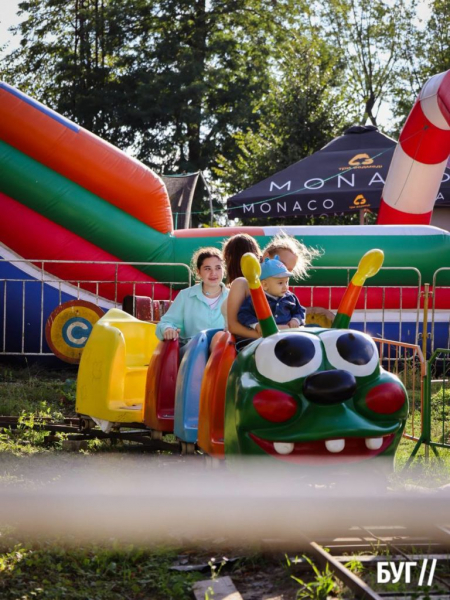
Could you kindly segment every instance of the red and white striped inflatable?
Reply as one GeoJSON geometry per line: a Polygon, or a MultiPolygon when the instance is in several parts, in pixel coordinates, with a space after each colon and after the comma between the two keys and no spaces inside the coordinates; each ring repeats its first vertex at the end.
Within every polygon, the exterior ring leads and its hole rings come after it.
{"type": "Polygon", "coordinates": [[[404,126],[392,160],[384,188],[378,216],[377,224],[430,224],[432,212],[450,151],[450,70],[431,77],[424,86],[404,126]]]}

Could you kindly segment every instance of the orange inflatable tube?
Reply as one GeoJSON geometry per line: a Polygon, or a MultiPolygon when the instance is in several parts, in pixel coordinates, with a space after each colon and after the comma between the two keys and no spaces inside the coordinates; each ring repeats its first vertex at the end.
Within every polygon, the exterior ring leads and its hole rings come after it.
{"type": "Polygon", "coordinates": [[[0,82],[0,138],[20,151],[69,179],[160,232],[165,234],[173,231],[171,207],[166,188],[160,178],[144,165],[113,146],[38,102],[5,83],[0,82]]]}

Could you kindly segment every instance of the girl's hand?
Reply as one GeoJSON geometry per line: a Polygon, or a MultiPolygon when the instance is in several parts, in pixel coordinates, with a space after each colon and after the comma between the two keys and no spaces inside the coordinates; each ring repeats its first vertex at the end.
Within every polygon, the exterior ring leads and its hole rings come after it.
{"type": "Polygon", "coordinates": [[[178,329],[170,328],[166,328],[163,334],[164,340],[174,340],[178,339],[180,330],[178,329]]]}

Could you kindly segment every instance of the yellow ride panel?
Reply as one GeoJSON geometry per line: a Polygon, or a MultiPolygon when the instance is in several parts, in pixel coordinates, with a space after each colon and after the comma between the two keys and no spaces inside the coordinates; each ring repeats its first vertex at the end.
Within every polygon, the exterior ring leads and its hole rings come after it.
{"type": "Polygon", "coordinates": [[[143,421],[143,407],[148,366],[152,355],[159,341],[156,336],[156,325],[139,320],[119,309],[110,309],[94,326],[85,347],[81,358],[77,384],[76,407],[77,413],[111,422],[126,423],[143,421]]]}

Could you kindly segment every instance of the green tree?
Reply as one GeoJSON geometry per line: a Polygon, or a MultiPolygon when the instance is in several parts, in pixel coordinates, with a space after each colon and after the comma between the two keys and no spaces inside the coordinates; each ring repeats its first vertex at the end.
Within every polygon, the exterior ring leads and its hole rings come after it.
{"type": "Polygon", "coordinates": [[[431,76],[446,71],[450,65],[450,4],[442,0],[435,0],[429,4],[430,13],[425,21],[420,22],[418,27],[409,38],[404,46],[404,66],[399,79],[397,88],[394,93],[396,100],[394,112],[397,119],[399,131],[407,117],[420,91],[426,82],[431,76]]]}
{"type": "Polygon", "coordinates": [[[398,70],[392,93],[392,110],[394,117],[391,133],[397,138],[421,90],[428,79],[432,76],[446,71],[450,65],[450,5],[443,0],[435,0],[428,3],[428,11],[412,20],[409,33],[405,35],[402,47],[402,55],[401,66],[398,70]]]}
{"type": "Polygon", "coordinates": [[[424,79],[438,73],[448,70],[450,63],[450,4],[444,0],[435,0],[430,4],[431,12],[430,17],[420,39],[423,43],[421,46],[421,55],[423,66],[421,75],[424,79]]]}
{"type": "MultiPolygon", "coordinates": [[[[229,162],[222,156],[221,168],[218,172],[225,182],[228,195],[245,188],[315,151],[353,122],[378,124],[378,112],[383,102],[389,103],[402,96],[398,94],[404,72],[411,61],[405,49],[416,43],[418,31],[414,20],[416,1],[403,0],[394,4],[385,0],[320,0],[311,4],[307,26],[298,38],[284,66],[283,78],[272,91],[271,114],[269,120],[259,121],[259,129],[235,134],[241,151],[238,158],[229,162]],[[287,87],[282,85],[286,79],[295,82],[287,87]],[[305,55],[303,40],[309,50],[305,55]]],[[[345,216],[339,222],[349,222],[356,217],[345,216]]],[[[393,125],[391,131],[397,128],[393,125]]]]}
{"type": "MultiPolygon", "coordinates": [[[[328,43],[320,37],[318,29],[310,19],[299,32],[292,32],[289,41],[283,48],[283,56],[262,110],[263,114],[258,123],[258,128],[236,133],[235,137],[240,153],[230,161],[223,154],[219,158],[219,165],[215,170],[222,183],[223,195],[229,196],[260,181],[320,149],[353,122],[357,113],[355,108],[344,102],[346,66],[328,43]]],[[[258,223],[262,220],[254,219],[252,223],[258,223]]],[[[294,218],[295,223],[299,223],[299,217],[294,218]]],[[[289,219],[284,218],[283,222],[288,223],[289,219]]]]}
{"type": "Polygon", "coordinates": [[[19,3],[20,11],[25,18],[16,31],[22,40],[20,48],[9,55],[3,77],[93,131],[124,147],[132,147],[135,154],[156,166],[187,171],[207,168],[219,146],[229,149],[232,131],[250,126],[258,120],[255,108],[269,89],[271,63],[276,59],[277,47],[294,15],[293,1],[245,0],[218,1],[192,0],[30,0],[19,3]]]}
{"type": "Polygon", "coordinates": [[[323,23],[342,58],[347,61],[347,94],[361,106],[360,123],[364,124],[368,121],[377,126],[379,106],[385,101],[390,101],[396,88],[399,72],[405,64],[405,46],[409,46],[411,38],[418,34],[414,22],[416,11],[416,0],[400,0],[393,2],[386,0],[331,0],[322,4],[320,15],[323,23]]]}
{"type": "Polygon", "coordinates": [[[114,3],[109,0],[28,0],[19,3],[19,15],[24,18],[14,32],[20,37],[20,47],[5,58],[2,75],[5,80],[93,132],[122,147],[126,147],[131,139],[120,125],[120,106],[124,104],[123,90],[118,85],[117,76],[120,71],[120,55],[117,51],[123,43],[123,37],[114,3]]]}

